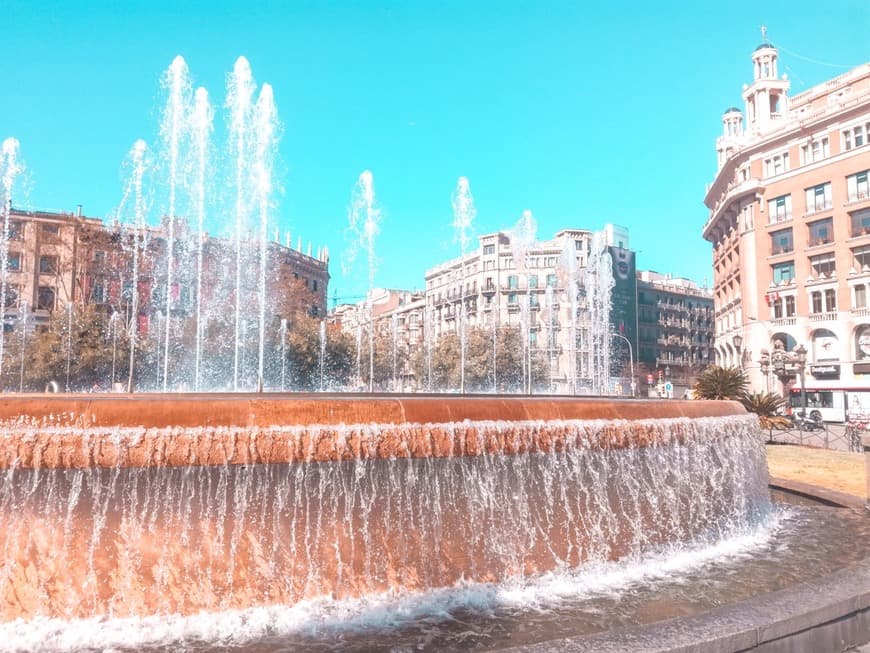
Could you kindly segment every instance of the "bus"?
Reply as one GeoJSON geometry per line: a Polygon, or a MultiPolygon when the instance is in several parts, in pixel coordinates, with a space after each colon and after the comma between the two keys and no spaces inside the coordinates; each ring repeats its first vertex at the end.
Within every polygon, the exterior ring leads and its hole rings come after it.
{"type": "MultiPolygon", "coordinates": [[[[825,422],[843,423],[850,419],[865,419],[870,416],[870,388],[818,388],[806,387],[806,398],[807,416],[814,419],[820,419],[825,422]]],[[[801,388],[791,388],[788,400],[789,413],[794,413],[802,410],[803,404],[801,388]]]]}

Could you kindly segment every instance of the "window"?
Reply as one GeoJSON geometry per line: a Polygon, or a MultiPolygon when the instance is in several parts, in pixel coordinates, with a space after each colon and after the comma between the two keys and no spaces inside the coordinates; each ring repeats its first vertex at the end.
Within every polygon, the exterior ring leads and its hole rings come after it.
{"type": "Polygon", "coordinates": [[[836,291],[833,289],[828,289],[824,291],[826,311],[831,312],[836,311],[836,291]]]}
{"type": "Polygon", "coordinates": [[[796,312],[796,299],[794,295],[790,295],[785,297],[785,317],[791,317],[795,316],[796,312]]]}
{"type": "Polygon", "coordinates": [[[20,221],[16,220],[11,220],[9,223],[9,240],[22,240],[24,236],[24,223],[20,221]]]}
{"type": "Polygon", "coordinates": [[[855,333],[855,352],[857,360],[865,360],[870,359],[870,326],[864,326],[858,328],[855,333]]]}
{"type": "Polygon", "coordinates": [[[816,162],[828,157],[830,153],[829,148],[829,141],[828,137],[821,137],[823,138],[813,139],[801,147],[801,153],[802,163],[805,164],[816,162]]]}
{"type": "Polygon", "coordinates": [[[576,240],[575,241],[575,250],[577,251],[581,251],[584,249],[583,245],[583,241],[579,239],[578,239],[576,240]]]}
{"type": "Polygon", "coordinates": [[[531,290],[532,289],[538,288],[538,276],[536,275],[529,275],[528,280],[528,286],[531,290]]]}
{"type": "Polygon", "coordinates": [[[790,195],[785,195],[769,200],[768,204],[768,208],[770,216],[770,223],[776,223],[791,219],[792,215],[792,204],[790,195]]]}
{"type": "Polygon", "coordinates": [[[822,295],[821,291],[813,291],[811,294],[811,313],[818,314],[823,312],[822,303],[822,295]]]}
{"type": "Polygon", "coordinates": [[[516,275],[509,275],[508,278],[508,288],[511,289],[517,289],[518,287],[518,276],[516,275]]]}
{"type": "Polygon", "coordinates": [[[867,140],[870,135],[870,122],[865,125],[856,125],[843,130],[843,150],[849,150],[860,147],[867,143],[867,140]]]}
{"type": "Polygon", "coordinates": [[[771,266],[773,279],[774,283],[778,284],[783,283],[789,283],[793,282],[795,274],[794,271],[794,262],[792,261],[776,264],[771,266]]]}
{"type": "Polygon", "coordinates": [[[870,187],[868,187],[868,171],[866,170],[847,177],[847,192],[849,201],[854,201],[870,197],[870,187]]]}
{"type": "Polygon", "coordinates": [[[102,304],[107,302],[107,295],[105,282],[101,281],[96,281],[93,286],[92,295],[93,302],[98,304],[102,304]]]}
{"type": "Polygon", "coordinates": [[[493,255],[495,252],[495,248],[494,244],[487,244],[483,246],[483,254],[486,255],[493,255]]]}
{"type": "Polygon", "coordinates": [[[39,265],[39,274],[57,274],[58,270],[58,260],[57,256],[42,255],[44,256],[40,256],[39,265]]]}
{"type": "Polygon", "coordinates": [[[318,289],[318,281],[316,280],[312,280],[312,291],[316,292],[318,289]]]}
{"type": "Polygon", "coordinates": [[[15,308],[18,304],[19,298],[19,294],[18,287],[14,285],[7,285],[5,290],[4,303],[4,308],[15,308]]]}
{"type": "Polygon", "coordinates": [[[51,238],[56,238],[59,234],[59,226],[55,224],[45,224],[45,223],[41,225],[41,232],[44,237],[51,238]]]}
{"type": "Polygon", "coordinates": [[[20,252],[8,252],[7,265],[7,270],[11,272],[17,272],[21,270],[22,256],[20,252]]]}
{"type": "Polygon", "coordinates": [[[531,308],[535,308],[539,307],[539,299],[538,294],[534,293],[530,293],[529,296],[529,305],[531,308]]]}
{"type": "Polygon", "coordinates": [[[556,274],[548,274],[546,278],[546,285],[549,287],[556,288],[557,278],[556,274]]]}
{"type": "Polygon", "coordinates": [[[816,246],[833,242],[833,222],[831,217],[825,219],[816,221],[808,224],[809,232],[809,246],[816,246]]]}
{"type": "Polygon", "coordinates": [[[851,232],[851,236],[855,237],[863,235],[870,235],[870,209],[866,210],[858,211],[850,214],[851,232]]]}
{"type": "Polygon", "coordinates": [[[494,290],[494,282],[492,277],[486,277],[485,282],[485,286],[486,290],[494,290]]]}
{"type": "Polygon", "coordinates": [[[789,169],[789,157],[788,152],[784,152],[765,160],[765,165],[766,177],[770,177],[778,175],[788,171],[789,169]]]}
{"type": "Polygon", "coordinates": [[[787,229],[771,232],[771,254],[775,255],[792,252],[794,248],[792,229],[787,229]]]}
{"type": "Polygon", "coordinates": [[[833,252],[832,253],[809,257],[811,267],[813,276],[817,278],[826,278],[835,274],[835,260],[833,252]]]}
{"type": "Polygon", "coordinates": [[[37,302],[37,309],[40,310],[53,311],[55,307],[55,290],[53,287],[43,286],[38,287],[37,302]]]}
{"type": "Polygon", "coordinates": [[[517,304],[517,293],[513,292],[508,294],[508,303],[509,305],[513,305],[517,304]]]}
{"type": "Polygon", "coordinates": [[[805,190],[806,198],[806,213],[812,213],[829,209],[832,207],[831,183],[827,182],[807,189],[805,190]]]}
{"type": "Polygon", "coordinates": [[[866,285],[856,285],[854,288],[854,296],[853,307],[854,309],[865,308],[867,307],[867,300],[866,285]]]}
{"type": "Polygon", "coordinates": [[[854,261],[853,266],[856,272],[866,271],[870,271],[870,246],[855,247],[851,250],[854,261]]]}

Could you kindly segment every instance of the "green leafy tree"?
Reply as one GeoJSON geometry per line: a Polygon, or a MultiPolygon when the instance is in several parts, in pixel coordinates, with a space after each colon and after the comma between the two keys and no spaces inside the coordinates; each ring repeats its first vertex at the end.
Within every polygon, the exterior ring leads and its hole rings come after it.
{"type": "Polygon", "coordinates": [[[745,394],[748,382],[744,372],[737,367],[724,367],[713,365],[706,368],[698,378],[694,387],[694,394],[697,399],[720,400],[741,400],[745,394]]]}

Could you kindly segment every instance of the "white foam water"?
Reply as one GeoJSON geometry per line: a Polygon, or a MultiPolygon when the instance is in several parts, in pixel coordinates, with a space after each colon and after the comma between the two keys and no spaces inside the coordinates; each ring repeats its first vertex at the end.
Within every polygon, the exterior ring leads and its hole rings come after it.
{"type": "Polygon", "coordinates": [[[606,597],[615,598],[635,588],[663,582],[684,582],[712,562],[738,562],[768,544],[790,512],[786,507],[771,512],[765,520],[726,540],[662,547],[646,555],[623,560],[590,562],[576,569],[564,569],[525,579],[496,584],[462,582],[453,587],[425,592],[389,592],[345,600],[321,599],[301,601],[293,606],[276,605],[218,612],[205,612],[190,616],[168,615],[115,619],[106,617],[72,620],[41,618],[0,624],[0,651],[12,653],[37,650],[48,652],[99,650],[103,651],[134,650],[145,648],[218,647],[243,647],[259,640],[293,637],[317,641],[335,640],[348,633],[368,632],[389,639],[390,633],[423,622],[436,623],[454,621],[456,614],[485,616],[504,609],[547,613],[565,602],[606,597]]]}

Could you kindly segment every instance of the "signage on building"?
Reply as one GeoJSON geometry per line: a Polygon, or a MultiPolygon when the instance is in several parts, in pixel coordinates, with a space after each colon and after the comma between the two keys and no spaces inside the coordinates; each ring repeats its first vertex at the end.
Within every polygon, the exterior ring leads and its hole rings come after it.
{"type": "Polygon", "coordinates": [[[863,363],[853,363],[853,373],[857,375],[858,374],[870,374],[870,362],[863,363]]]}
{"type": "Polygon", "coordinates": [[[840,374],[840,365],[836,364],[816,364],[810,366],[810,373],[817,378],[839,378],[840,374]]]}
{"type": "MultiPolygon", "coordinates": [[[[608,246],[608,251],[611,255],[614,284],[611,293],[611,301],[610,326],[613,331],[623,336],[631,342],[634,353],[638,353],[637,324],[637,289],[635,255],[633,251],[614,246],[608,246]]],[[[624,347],[614,343],[615,351],[623,351],[624,347]]],[[[628,358],[626,351],[624,361],[628,358]]]]}

